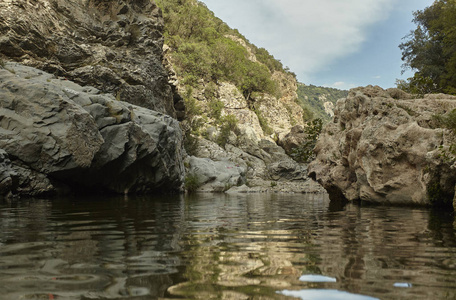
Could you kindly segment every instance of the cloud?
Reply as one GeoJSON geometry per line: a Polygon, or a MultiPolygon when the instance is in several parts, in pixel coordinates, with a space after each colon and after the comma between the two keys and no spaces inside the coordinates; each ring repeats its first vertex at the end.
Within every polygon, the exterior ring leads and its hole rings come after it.
{"type": "Polygon", "coordinates": [[[332,86],[337,87],[341,87],[346,85],[346,83],[345,82],[339,81],[340,82],[336,82],[332,84],[332,86]]]}
{"type": "Polygon", "coordinates": [[[353,88],[357,87],[357,85],[352,83],[348,83],[343,81],[338,81],[331,84],[323,84],[323,86],[325,86],[342,90],[349,90],[353,88]]]}
{"type": "Polygon", "coordinates": [[[305,82],[311,74],[329,67],[331,63],[340,58],[359,51],[363,43],[367,38],[370,28],[376,23],[387,18],[393,8],[393,4],[400,0],[296,0],[233,0],[229,1],[211,0],[203,0],[209,8],[215,10],[217,15],[231,26],[236,28],[252,42],[258,46],[265,48],[297,74],[300,80],[305,82]],[[232,7],[236,8],[234,13],[232,7]]]}

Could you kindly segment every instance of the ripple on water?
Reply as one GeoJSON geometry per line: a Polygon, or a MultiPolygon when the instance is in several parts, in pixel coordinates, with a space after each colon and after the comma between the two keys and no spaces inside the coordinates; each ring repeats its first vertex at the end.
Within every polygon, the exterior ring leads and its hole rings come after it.
{"type": "Polygon", "coordinates": [[[131,199],[87,201],[83,199],[58,201],[18,201],[15,207],[0,203],[0,299],[50,299],[145,299],[168,298],[282,299],[292,296],[303,299],[402,299],[456,299],[456,240],[452,220],[437,216],[427,209],[346,206],[335,209],[330,207],[327,200],[314,196],[246,195],[236,196],[214,195],[201,195],[176,201],[167,199],[131,199]]]}

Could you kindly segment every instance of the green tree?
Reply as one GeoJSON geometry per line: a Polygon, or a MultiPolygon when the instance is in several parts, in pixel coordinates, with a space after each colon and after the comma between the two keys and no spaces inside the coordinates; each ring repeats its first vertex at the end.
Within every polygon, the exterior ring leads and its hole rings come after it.
{"type": "Polygon", "coordinates": [[[418,27],[405,37],[405,42],[401,43],[399,46],[402,51],[403,69],[411,69],[415,71],[414,76],[405,81],[398,82],[398,86],[409,92],[416,93],[443,92],[452,94],[456,94],[456,2],[453,0],[436,0],[432,5],[424,9],[414,13],[414,22],[418,27]]]}
{"type": "Polygon", "coordinates": [[[322,130],[323,125],[323,121],[318,118],[311,121],[307,122],[306,126],[304,130],[307,135],[306,140],[303,144],[296,148],[292,150],[291,157],[295,160],[299,162],[307,163],[311,161],[315,157],[313,151],[317,142],[319,136],[322,130]]]}

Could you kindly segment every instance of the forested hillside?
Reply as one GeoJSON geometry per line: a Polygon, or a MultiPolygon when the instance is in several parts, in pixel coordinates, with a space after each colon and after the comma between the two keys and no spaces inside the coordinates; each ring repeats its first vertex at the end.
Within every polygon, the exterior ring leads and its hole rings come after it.
{"type": "Polygon", "coordinates": [[[334,106],[338,99],[347,97],[349,91],[332,88],[310,85],[299,83],[297,91],[298,97],[299,102],[305,112],[305,116],[307,119],[320,118],[324,120],[324,121],[328,121],[332,116],[334,106]]]}

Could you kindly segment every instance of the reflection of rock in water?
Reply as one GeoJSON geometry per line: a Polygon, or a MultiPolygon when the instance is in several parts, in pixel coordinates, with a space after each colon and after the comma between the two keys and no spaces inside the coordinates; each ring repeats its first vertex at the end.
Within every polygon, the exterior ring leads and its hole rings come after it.
{"type": "Polygon", "coordinates": [[[448,278],[440,269],[452,268],[456,274],[454,251],[436,253],[436,246],[441,237],[433,235],[449,232],[442,240],[456,244],[454,231],[450,225],[452,220],[436,225],[429,216],[429,210],[423,209],[372,207],[361,207],[350,204],[340,210],[328,209],[328,202],[323,201],[304,204],[296,201],[290,207],[278,197],[272,201],[265,200],[263,194],[252,198],[226,197],[221,208],[218,198],[189,203],[187,215],[200,219],[199,228],[188,237],[185,253],[188,266],[184,275],[187,281],[172,286],[168,292],[177,296],[202,298],[219,297],[223,299],[246,299],[253,296],[278,297],[276,292],[282,290],[299,291],[303,289],[336,289],[380,299],[406,298],[411,295],[409,289],[396,290],[394,284],[400,282],[410,282],[423,299],[456,294],[451,287],[455,282],[448,283],[448,288],[442,288],[438,282],[448,282],[448,278]],[[324,282],[298,281],[302,274],[321,274],[334,280],[324,282]],[[435,267],[435,255],[443,266],[435,267]],[[431,280],[422,273],[432,274],[431,280]]]}
{"type": "Polygon", "coordinates": [[[305,253],[304,248],[311,247],[312,231],[316,229],[317,219],[308,212],[327,209],[328,199],[313,202],[311,199],[317,195],[299,196],[302,200],[299,207],[280,202],[283,196],[274,195],[266,197],[261,195],[249,195],[227,196],[222,208],[219,201],[208,196],[206,201],[199,200],[188,207],[188,215],[205,221],[198,230],[188,237],[185,257],[188,261],[185,276],[189,281],[172,286],[168,291],[172,294],[178,296],[203,298],[218,297],[225,299],[246,299],[258,294],[268,297],[277,297],[276,290],[300,285],[299,278],[305,267],[314,270],[317,259],[315,255],[305,253]],[[302,212],[309,223],[302,224],[302,219],[293,224],[297,211],[302,212]]]}
{"type": "Polygon", "coordinates": [[[216,298],[227,299],[287,299],[285,295],[278,295],[277,291],[336,290],[383,299],[416,299],[416,294],[425,299],[452,299],[456,297],[456,239],[453,224],[454,216],[425,209],[379,207],[361,207],[349,204],[341,210],[330,209],[329,200],[321,195],[202,195],[173,199],[83,199],[52,201],[41,200],[23,201],[8,206],[0,203],[0,283],[6,299],[37,298],[50,293],[58,298],[157,298],[171,296],[202,299],[216,298]],[[301,275],[311,275],[320,278],[312,281],[301,275]],[[402,287],[405,282],[411,287],[402,287]]]}
{"type": "Polygon", "coordinates": [[[0,242],[8,242],[9,246],[1,244],[0,251],[0,286],[5,287],[4,293],[5,299],[13,299],[51,297],[69,299],[84,297],[91,299],[145,296],[155,298],[164,297],[167,288],[172,285],[170,274],[177,272],[176,267],[180,265],[179,259],[172,255],[164,254],[163,249],[173,249],[182,235],[176,225],[180,222],[182,210],[180,200],[169,203],[144,201],[128,201],[120,198],[107,201],[99,199],[77,199],[73,201],[65,199],[58,201],[39,200],[21,201],[8,210],[0,209],[0,242]],[[157,242],[156,226],[149,226],[158,222],[164,226],[161,230],[162,239],[157,242]]]}

